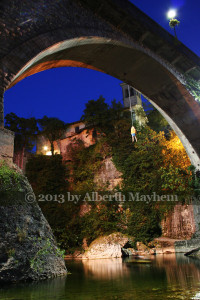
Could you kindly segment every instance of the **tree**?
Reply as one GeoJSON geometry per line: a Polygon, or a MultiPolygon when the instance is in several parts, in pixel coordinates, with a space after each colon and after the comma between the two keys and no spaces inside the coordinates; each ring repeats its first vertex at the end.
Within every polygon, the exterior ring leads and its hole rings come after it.
{"type": "Polygon", "coordinates": [[[67,191],[68,183],[67,179],[68,173],[66,166],[62,164],[62,159],[61,155],[56,155],[52,157],[44,155],[37,155],[30,157],[26,165],[26,174],[31,184],[36,195],[42,194],[45,195],[49,194],[53,195],[57,194],[57,195],[65,193],[67,191]]]}
{"type": "MultiPolygon", "coordinates": [[[[35,140],[36,140],[36,136],[38,131],[37,122],[35,118],[34,117],[26,119],[26,118],[19,117],[14,113],[10,113],[5,116],[6,125],[5,127],[10,130],[15,132],[14,152],[19,154],[23,158],[25,151],[30,151],[33,149],[35,140]]],[[[22,163],[23,164],[23,159],[21,159],[22,163]]],[[[23,168],[23,165],[19,167],[23,168]]]]}
{"type": "Polygon", "coordinates": [[[168,133],[171,127],[170,126],[166,120],[160,113],[159,111],[154,108],[149,112],[148,117],[149,124],[148,122],[149,127],[158,133],[158,132],[163,131],[166,133],[168,133]]]}
{"type": "Polygon", "coordinates": [[[86,103],[84,113],[81,118],[87,125],[93,127],[94,129],[102,131],[102,129],[106,124],[107,120],[108,122],[108,118],[109,112],[108,114],[109,108],[109,107],[107,103],[105,103],[105,98],[102,97],[104,96],[100,96],[95,102],[95,100],[91,100],[86,103]]]}
{"type": "Polygon", "coordinates": [[[123,106],[121,102],[118,101],[117,103],[116,99],[115,99],[111,101],[111,105],[109,109],[110,113],[110,118],[113,122],[113,120],[115,121],[119,121],[122,117],[123,106]]]}
{"type": "Polygon", "coordinates": [[[138,141],[135,145],[130,147],[128,143],[127,144],[129,151],[126,151],[126,155],[124,155],[124,148],[116,147],[115,154],[113,158],[114,162],[117,158],[117,162],[123,174],[123,187],[125,190],[144,193],[148,194],[152,191],[161,192],[161,183],[160,176],[158,172],[159,168],[163,163],[163,156],[162,151],[165,147],[165,138],[163,133],[157,133],[151,129],[147,126],[138,133],[138,141]]]}
{"type": "Polygon", "coordinates": [[[181,22],[176,19],[171,19],[169,23],[169,25],[173,30],[174,28],[174,32],[176,39],[177,37],[176,31],[175,27],[179,25],[180,23],[181,22]]]}
{"type": "Polygon", "coordinates": [[[10,130],[15,132],[15,149],[18,150],[22,150],[20,149],[31,151],[34,145],[33,143],[35,140],[38,129],[36,119],[33,117],[28,119],[19,117],[14,113],[11,113],[6,115],[5,119],[6,123],[6,128],[10,130]]]}
{"type": "Polygon", "coordinates": [[[54,142],[62,138],[68,126],[65,122],[59,119],[54,117],[49,117],[45,116],[41,119],[38,119],[38,121],[41,131],[40,129],[40,134],[47,138],[49,140],[51,147],[51,152],[53,156],[54,154],[54,142]]]}
{"type": "Polygon", "coordinates": [[[110,107],[106,102],[105,104],[105,99],[101,96],[96,100],[91,100],[86,103],[84,113],[81,119],[85,122],[87,126],[93,127],[96,131],[98,131],[107,135],[110,132],[115,130],[115,127],[117,123],[121,120],[123,113],[123,107],[120,101],[112,100],[110,107]]]}

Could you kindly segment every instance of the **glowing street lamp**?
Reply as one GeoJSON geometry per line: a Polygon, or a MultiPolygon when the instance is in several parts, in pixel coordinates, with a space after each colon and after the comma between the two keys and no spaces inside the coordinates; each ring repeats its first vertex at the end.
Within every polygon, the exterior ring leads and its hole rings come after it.
{"type": "Polygon", "coordinates": [[[168,18],[170,19],[169,24],[169,25],[173,30],[174,28],[174,33],[176,38],[177,38],[176,31],[175,27],[179,25],[180,23],[181,22],[176,19],[175,18],[177,14],[176,10],[174,9],[170,9],[167,14],[168,18]]]}
{"type": "Polygon", "coordinates": [[[47,145],[46,147],[45,145],[43,149],[45,150],[43,151],[45,151],[49,150],[48,149],[47,145]]]}
{"type": "Polygon", "coordinates": [[[177,14],[177,13],[175,9],[170,9],[167,14],[168,19],[170,19],[170,20],[175,18],[177,14]]]}

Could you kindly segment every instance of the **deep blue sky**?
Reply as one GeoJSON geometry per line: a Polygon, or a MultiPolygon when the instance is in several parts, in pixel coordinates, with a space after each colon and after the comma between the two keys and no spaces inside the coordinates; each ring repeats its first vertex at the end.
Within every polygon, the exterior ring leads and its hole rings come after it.
{"type": "MultiPolygon", "coordinates": [[[[58,68],[39,73],[31,76],[23,80],[5,93],[5,114],[13,112],[22,117],[33,117],[40,118],[44,115],[57,117],[67,122],[72,122],[78,120],[81,116],[86,102],[91,99],[97,99],[99,95],[103,95],[108,103],[113,99],[122,100],[122,93],[119,80],[99,72],[78,68],[58,68]]],[[[168,24],[168,20],[166,14],[169,8],[176,8],[178,13],[177,17],[181,22],[177,30],[178,39],[182,42],[200,57],[200,40],[199,36],[200,26],[200,0],[132,0],[130,1],[171,33],[173,33],[168,24]]]]}

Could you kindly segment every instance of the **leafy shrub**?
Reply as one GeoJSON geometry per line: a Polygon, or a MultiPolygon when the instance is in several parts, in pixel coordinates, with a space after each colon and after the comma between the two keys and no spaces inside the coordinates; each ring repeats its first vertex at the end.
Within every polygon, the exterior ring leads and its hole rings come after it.
{"type": "Polygon", "coordinates": [[[62,163],[62,156],[60,155],[49,156],[41,155],[37,155],[30,158],[27,163],[26,168],[26,174],[31,184],[36,195],[41,194],[60,194],[64,193],[67,189],[67,171],[66,167],[62,163]]]}

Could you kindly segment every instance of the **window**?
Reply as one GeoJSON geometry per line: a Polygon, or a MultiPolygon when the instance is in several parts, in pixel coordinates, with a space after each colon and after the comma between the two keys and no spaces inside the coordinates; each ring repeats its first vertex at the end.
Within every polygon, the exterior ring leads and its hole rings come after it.
{"type": "Polygon", "coordinates": [[[130,88],[130,96],[134,96],[134,89],[132,88],[130,88]]]}
{"type": "Polygon", "coordinates": [[[125,98],[128,98],[129,96],[128,88],[126,88],[125,93],[125,98]]]}

